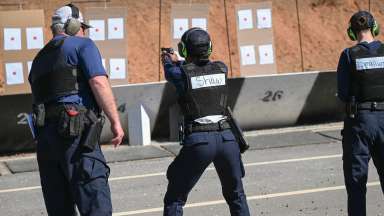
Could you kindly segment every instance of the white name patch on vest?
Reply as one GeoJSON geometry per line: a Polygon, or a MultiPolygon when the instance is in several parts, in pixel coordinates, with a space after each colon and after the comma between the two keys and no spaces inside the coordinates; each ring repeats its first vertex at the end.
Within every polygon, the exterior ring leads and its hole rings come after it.
{"type": "Polygon", "coordinates": [[[358,70],[362,70],[375,69],[384,68],[384,57],[373,57],[371,58],[364,58],[356,59],[356,69],[358,70]]]}
{"type": "Polygon", "coordinates": [[[205,75],[201,76],[191,77],[191,81],[192,89],[196,89],[208,87],[221,86],[226,84],[225,78],[225,74],[214,74],[210,75],[205,75]]]}

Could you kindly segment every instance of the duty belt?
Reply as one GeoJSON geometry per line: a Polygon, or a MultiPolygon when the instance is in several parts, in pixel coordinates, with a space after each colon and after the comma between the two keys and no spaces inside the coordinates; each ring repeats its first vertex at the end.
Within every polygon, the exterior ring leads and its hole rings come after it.
{"type": "Polygon", "coordinates": [[[65,106],[61,104],[51,104],[49,105],[45,105],[45,112],[46,114],[45,118],[51,120],[57,120],[59,118],[61,111],[63,111],[65,108],[65,106]]]}
{"type": "Polygon", "coordinates": [[[384,111],[384,102],[365,102],[361,103],[358,103],[357,106],[357,110],[363,110],[380,111],[384,111]]]}
{"type": "MultiPolygon", "coordinates": [[[[54,122],[58,121],[59,118],[61,113],[65,108],[65,106],[61,104],[53,104],[55,105],[50,105],[46,106],[46,113],[45,118],[47,122],[54,122]]],[[[97,120],[98,116],[98,114],[94,112],[94,111],[90,109],[86,109],[84,106],[78,105],[75,107],[79,110],[76,110],[83,113],[92,121],[93,121],[97,120]]],[[[70,104],[66,105],[69,106],[73,106],[70,104]]],[[[87,120],[89,119],[84,119],[87,120]]]]}
{"type": "Polygon", "coordinates": [[[229,124],[226,120],[222,120],[217,123],[205,124],[191,123],[193,124],[187,124],[185,130],[186,133],[189,134],[193,132],[203,132],[216,131],[220,131],[231,128],[229,124]]]}

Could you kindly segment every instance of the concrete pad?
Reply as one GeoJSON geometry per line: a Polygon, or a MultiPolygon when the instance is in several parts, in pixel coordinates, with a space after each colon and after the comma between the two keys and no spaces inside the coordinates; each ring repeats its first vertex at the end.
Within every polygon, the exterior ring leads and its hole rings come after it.
{"type": "MultiPolygon", "coordinates": [[[[332,137],[323,136],[322,134],[318,134],[311,131],[300,131],[298,132],[294,132],[275,134],[264,135],[250,136],[246,136],[246,140],[247,139],[250,146],[250,150],[257,149],[280,147],[292,146],[299,145],[312,144],[329,143],[337,141],[332,137]]],[[[161,147],[172,153],[177,155],[182,147],[178,144],[168,144],[166,145],[161,145],[161,147]]]]}
{"type": "Polygon", "coordinates": [[[282,147],[300,145],[327,143],[335,142],[335,140],[318,134],[311,131],[302,131],[298,132],[294,132],[279,134],[264,135],[254,136],[248,136],[246,137],[249,143],[251,149],[262,149],[267,148],[282,147]]]}
{"type": "Polygon", "coordinates": [[[11,172],[14,173],[29,172],[38,171],[38,165],[36,157],[31,159],[24,159],[8,161],[5,162],[11,172]]]}
{"type": "Polygon", "coordinates": [[[317,132],[319,134],[326,137],[337,140],[341,141],[342,140],[341,131],[339,130],[331,130],[327,131],[323,131],[317,132]]]}
{"type": "MultiPolygon", "coordinates": [[[[314,132],[310,130],[304,131],[291,132],[268,134],[251,135],[246,136],[250,146],[250,150],[259,149],[282,147],[301,145],[327,143],[333,143],[338,142],[341,138],[340,131],[333,129],[331,130],[314,132]]],[[[129,161],[138,160],[167,157],[172,157],[178,154],[181,148],[178,142],[153,143],[153,145],[147,146],[121,146],[116,149],[110,146],[102,145],[102,149],[108,163],[109,162],[129,161]]],[[[25,159],[5,161],[4,164],[12,173],[29,172],[38,170],[37,162],[35,158],[25,158],[25,159]]]]}
{"type": "MultiPolygon", "coordinates": [[[[122,161],[127,161],[148,159],[166,157],[172,156],[172,154],[166,151],[154,146],[130,147],[124,147],[122,146],[116,149],[110,148],[103,149],[103,152],[108,163],[122,161]]],[[[4,162],[11,172],[14,173],[27,172],[38,171],[38,166],[37,161],[34,157],[33,159],[24,159],[8,161],[4,162]]]]}
{"type": "Polygon", "coordinates": [[[139,160],[157,158],[165,157],[169,157],[173,155],[172,154],[158,147],[152,146],[145,146],[125,147],[121,146],[118,148],[114,149],[110,148],[106,149],[102,149],[108,163],[112,162],[125,161],[139,160]]]}

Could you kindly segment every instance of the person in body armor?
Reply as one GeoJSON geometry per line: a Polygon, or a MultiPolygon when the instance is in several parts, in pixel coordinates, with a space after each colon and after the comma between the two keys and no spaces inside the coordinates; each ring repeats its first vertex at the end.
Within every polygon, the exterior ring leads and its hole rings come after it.
{"type": "Polygon", "coordinates": [[[98,216],[112,215],[112,208],[110,190],[108,183],[109,170],[99,145],[99,140],[103,122],[102,110],[104,111],[111,123],[111,127],[114,137],[111,141],[116,147],[121,143],[124,133],[120,123],[113,94],[97,48],[91,39],[84,37],[84,31],[91,26],[84,23],[81,14],[76,6],[69,4],[56,10],[52,18],[51,28],[54,38],[38,53],[33,62],[29,78],[32,90],[34,121],[37,137],[37,157],[43,194],[48,215],[61,216],[67,216],[76,215],[75,205],[79,211],[81,215],[98,216]]]}
{"type": "Polygon", "coordinates": [[[348,197],[348,214],[351,216],[361,216],[366,215],[366,187],[368,172],[368,166],[371,156],[375,166],[380,177],[381,187],[384,193],[384,46],[381,42],[373,39],[379,34],[379,26],[372,15],[368,12],[364,11],[360,11],[351,16],[349,27],[347,32],[351,40],[357,41],[356,45],[343,51],[340,58],[337,71],[338,85],[338,96],[346,105],[346,110],[347,114],[344,120],[344,127],[342,131],[343,161],[343,166],[345,181],[348,197]]]}
{"type": "Polygon", "coordinates": [[[187,200],[188,194],[197,182],[206,168],[213,162],[220,179],[222,187],[222,192],[228,205],[232,216],[246,216],[250,215],[245,193],[243,188],[242,179],[245,173],[238,144],[226,119],[227,95],[227,66],[220,61],[212,62],[208,59],[212,51],[212,47],[209,34],[201,28],[192,28],[184,33],[178,46],[180,55],[186,59],[179,62],[176,54],[163,52],[162,57],[166,79],[175,86],[178,94],[179,102],[184,119],[184,135],[181,143],[183,148],[167,169],[168,187],[164,199],[164,216],[183,216],[183,207],[187,200]]]}

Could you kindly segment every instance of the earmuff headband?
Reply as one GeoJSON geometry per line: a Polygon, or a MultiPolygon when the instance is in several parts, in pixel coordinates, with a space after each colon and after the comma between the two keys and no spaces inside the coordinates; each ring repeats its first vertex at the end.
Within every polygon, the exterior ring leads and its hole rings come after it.
{"type": "Polygon", "coordinates": [[[72,12],[72,17],[78,19],[79,17],[79,9],[71,3],[66,5],[67,6],[69,6],[71,8],[72,12]]]}
{"type": "Polygon", "coordinates": [[[78,21],[79,16],[79,12],[80,13],[78,8],[72,4],[65,5],[71,8],[71,18],[69,18],[65,24],[65,30],[66,34],[71,35],[71,36],[76,35],[79,31],[81,27],[81,24],[79,20],[78,21]]]}

